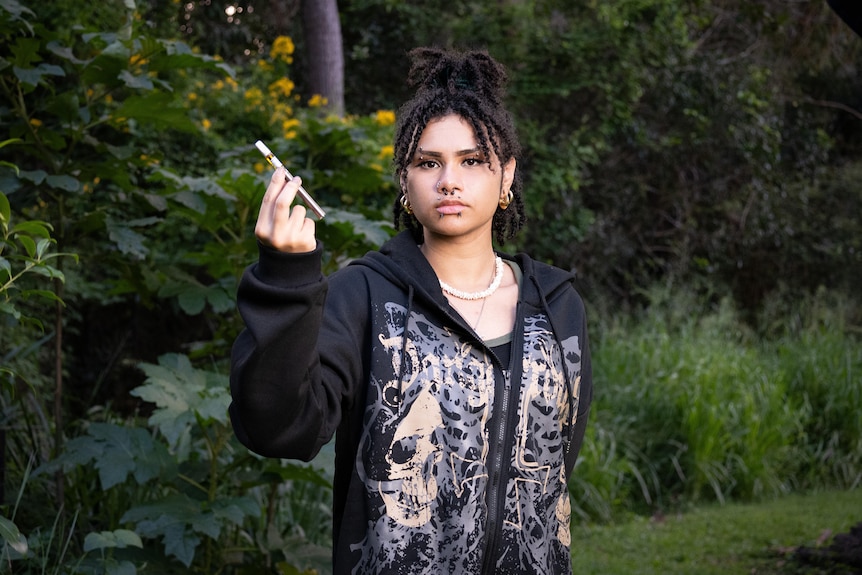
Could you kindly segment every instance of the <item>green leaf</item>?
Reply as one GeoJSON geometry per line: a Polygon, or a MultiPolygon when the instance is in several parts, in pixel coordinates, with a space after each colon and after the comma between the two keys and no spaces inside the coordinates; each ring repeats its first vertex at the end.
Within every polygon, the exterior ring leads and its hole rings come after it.
{"type": "Polygon", "coordinates": [[[42,170],[38,170],[28,171],[22,170],[19,174],[19,178],[27,180],[37,185],[41,184],[47,176],[47,172],[42,170]]]}
{"type": "Polygon", "coordinates": [[[155,441],[146,429],[114,426],[110,424],[92,424],[90,432],[104,447],[101,455],[96,463],[103,489],[107,489],[125,481],[129,475],[133,476],[138,484],[144,484],[150,480],[160,476],[163,472],[170,469],[169,457],[163,446],[155,441]]]}
{"type": "Polygon", "coordinates": [[[41,82],[43,77],[47,75],[54,76],[65,76],[65,72],[59,66],[42,63],[37,68],[24,69],[14,65],[13,70],[15,75],[21,83],[33,86],[37,86],[41,82]]]}
{"type": "Polygon", "coordinates": [[[50,231],[51,227],[48,223],[36,220],[18,222],[9,233],[14,234],[19,234],[42,238],[50,238],[50,231]]]}
{"type": "Polygon", "coordinates": [[[80,466],[93,466],[98,470],[101,487],[106,490],[127,480],[132,475],[138,485],[142,485],[155,478],[167,479],[175,473],[174,464],[164,445],[153,440],[151,435],[145,428],[130,428],[107,423],[93,423],[89,426],[87,435],[74,438],[67,443],[65,451],[57,458],[37,469],[33,474],[50,473],[61,469],[68,471],[80,466]]]}
{"type": "Polygon", "coordinates": [[[204,199],[196,193],[189,191],[181,191],[171,196],[171,199],[188,208],[200,214],[205,214],[206,210],[206,203],[204,199]]]}
{"type": "Polygon", "coordinates": [[[156,91],[139,96],[132,96],[126,99],[120,107],[112,113],[113,117],[133,118],[141,122],[155,126],[193,133],[197,132],[198,128],[189,117],[186,109],[171,106],[176,102],[176,97],[167,93],[156,91]]]}
{"type": "Polygon", "coordinates": [[[14,56],[13,61],[16,67],[27,67],[33,62],[37,62],[41,60],[38,54],[40,47],[40,41],[36,38],[19,37],[11,48],[11,51],[14,56]]]}
{"type": "Polygon", "coordinates": [[[154,87],[153,81],[146,75],[140,75],[136,76],[127,70],[123,70],[118,76],[128,88],[147,90],[152,90],[154,87]]]}
{"type": "Polygon", "coordinates": [[[217,313],[224,313],[235,308],[236,303],[229,293],[219,286],[210,286],[207,291],[207,302],[211,305],[213,310],[217,313]]]}
{"type": "Polygon", "coordinates": [[[23,20],[23,15],[33,16],[34,12],[28,8],[22,6],[18,0],[1,0],[0,6],[10,14],[14,20],[23,20]]]}
{"type": "Polygon", "coordinates": [[[42,260],[45,255],[47,251],[55,242],[50,238],[40,238],[37,242],[37,256],[39,260],[42,260]]]}
{"type": "Polygon", "coordinates": [[[77,65],[85,65],[90,61],[78,59],[74,54],[71,48],[60,45],[57,41],[51,41],[46,46],[47,49],[56,55],[77,65]]]}
{"type": "Polygon", "coordinates": [[[241,525],[247,517],[260,517],[261,511],[259,504],[252,497],[246,496],[233,498],[221,499],[213,502],[213,512],[215,517],[221,519],[225,519],[237,525],[241,525]]]}
{"type": "Polygon", "coordinates": [[[148,376],[144,384],[132,390],[131,394],[158,406],[149,419],[150,424],[156,426],[173,448],[179,444],[188,427],[196,422],[196,414],[206,421],[214,421],[226,425],[228,421],[227,411],[230,400],[227,376],[193,368],[187,356],[178,354],[167,354],[159,357],[159,365],[143,363],[138,366],[148,376]]]}
{"type": "MultiPolygon", "coordinates": [[[[28,297],[32,296],[36,296],[44,298],[59,303],[63,303],[62,299],[54,292],[49,290],[27,290],[23,292],[23,295],[28,297]]],[[[56,272],[56,275],[49,275],[46,277],[59,277],[63,280],[63,274],[59,272],[56,272]]]]}
{"type": "Polygon", "coordinates": [[[0,313],[11,315],[15,320],[19,320],[22,316],[21,314],[13,304],[9,302],[0,301],[0,313]]]}
{"type": "Polygon", "coordinates": [[[9,201],[4,192],[0,192],[0,224],[8,225],[11,220],[11,206],[9,201]]]}
{"type": "Polygon", "coordinates": [[[143,544],[139,535],[133,531],[125,529],[119,529],[112,531],[104,531],[96,533],[89,533],[85,538],[83,550],[87,552],[97,549],[117,548],[121,549],[131,547],[143,548],[143,544]]]}
{"type": "Polygon", "coordinates": [[[174,556],[188,567],[194,558],[195,550],[202,540],[196,533],[203,533],[215,539],[221,533],[222,525],[212,512],[206,511],[204,502],[196,501],[183,494],[173,494],[157,503],[132,508],[121,517],[120,522],[135,522],[137,532],[143,536],[152,538],[161,537],[164,544],[166,554],[174,556]]]}
{"type": "Polygon", "coordinates": [[[178,302],[182,310],[189,315],[199,315],[205,308],[207,299],[206,294],[207,288],[191,286],[181,292],[178,297],[178,302]]]}
{"type": "Polygon", "coordinates": [[[17,526],[10,520],[0,515],[0,536],[6,544],[10,546],[13,550],[22,555],[28,552],[28,543],[26,537],[22,534],[17,526]]]}
{"type": "Polygon", "coordinates": [[[172,40],[159,40],[165,50],[165,54],[154,57],[150,64],[150,69],[155,71],[170,70],[186,68],[199,68],[220,69],[231,77],[235,76],[233,69],[222,61],[216,60],[213,56],[194,53],[188,45],[180,41],[172,40]]]}
{"type": "Polygon", "coordinates": [[[144,259],[150,250],[144,245],[145,237],[127,226],[116,222],[112,218],[107,218],[106,225],[109,237],[115,244],[120,251],[125,254],[130,255],[140,260],[144,259]]]}
{"type": "Polygon", "coordinates": [[[26,235],[17,235],[16,238],[26,251],[29,257],[32,258],[35,256],[36,249],[36,245],[32,238],[26,235]]]}
{"type": "Polygon", "coordinates": [[[60,189],[71,192],[78,191],[80,188],[80,183],[76,178],[66,175],[51,175],[46,177],[46,182],[51,188],[60,189]]]}
{"type": "MultiPolygon", "coordinates": [[[[202,539],[192,530],[187,528],[186,522],[179,522],[171,514],[164,514],[152,520],[143,520],[137,523],[137,529],[143,536],[154,538],[160,537],[164,545],[166,555],[173,556],[183,563],[186,567],[190,566],[194,559],[195,551],[202,539]]],[[[128,517],[131,512],[141,508],[132,510],[123,517],[122,521],[133,520],[128,517]]]]}

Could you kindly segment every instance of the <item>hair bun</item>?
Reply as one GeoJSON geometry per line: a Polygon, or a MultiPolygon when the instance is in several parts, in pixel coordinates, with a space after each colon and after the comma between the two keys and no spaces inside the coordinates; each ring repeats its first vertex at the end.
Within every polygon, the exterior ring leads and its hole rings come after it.
{"type": "Polygon", "coordinates": [[[485,51],[454,52],[436,48],[417,48],[408,53],[413,61],[407,80],[409,85],[416,86],[418,92],[430,90],[443,90],[451,94],[461,91],[474,92],[497,104],[502,101],[507,80],[506,70],[485,51]]]}

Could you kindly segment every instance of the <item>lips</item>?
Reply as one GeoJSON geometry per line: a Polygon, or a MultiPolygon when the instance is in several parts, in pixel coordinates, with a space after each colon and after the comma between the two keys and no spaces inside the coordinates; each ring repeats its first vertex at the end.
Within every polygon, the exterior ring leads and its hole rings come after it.
{"type": "Polygon", "coordinates": [[[463,204],[455,200],[443,200],[438,203],[437,209],[438,213],[448,215],[457,214],[463,211],[465,207],[463,204]]]}

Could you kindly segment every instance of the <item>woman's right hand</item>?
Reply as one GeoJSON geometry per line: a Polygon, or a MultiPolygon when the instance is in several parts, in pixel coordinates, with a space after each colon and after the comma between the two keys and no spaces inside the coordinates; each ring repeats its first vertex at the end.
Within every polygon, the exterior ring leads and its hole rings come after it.
{"type": "Polygon", "coordinates": [[[279,167],[273,174],[264,196],[255,229],[255,235],[261,243],[282,252],[293,253],[303,253],[312,251],[316,248],[315,223],[312,219],[306,217],[306,208],[302,205],[291,205],[302,182],[298,176],[288,181],[284,167],[279,167]]]}

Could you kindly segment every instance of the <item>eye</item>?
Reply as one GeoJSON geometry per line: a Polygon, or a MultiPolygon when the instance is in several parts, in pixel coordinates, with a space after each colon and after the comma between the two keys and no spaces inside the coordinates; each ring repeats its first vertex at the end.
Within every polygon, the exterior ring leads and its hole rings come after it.
{"type": "Polygon", "coordinates": [[[483,157],[481,156],[472,156],[464,159],[464,164],[471,167],[479,166],[490,163],[483,157]]]}
{"type": "Polygon", "coordinates": [[[435,168],[439,166],[438,162],[435,160],[423,158],[420,158],[416,164],[419,167],[429,169],[435,168]]]}

